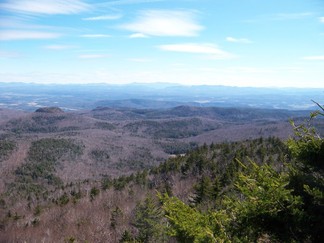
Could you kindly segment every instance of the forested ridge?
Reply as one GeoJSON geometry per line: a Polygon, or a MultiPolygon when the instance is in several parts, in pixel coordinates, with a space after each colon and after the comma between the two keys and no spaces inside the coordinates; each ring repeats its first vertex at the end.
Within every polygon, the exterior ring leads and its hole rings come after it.
{"type": "MultiPolygon", "coordinates": [[[[71,139],[43,139],[33,142],[29,150],[26,162],[15,170],[12,181],[6,187],[6,191],[0,195],[0,242],[40,242],[44,241],[49,242],[320,242],[323,238],[323,191],[324,187],[323,178],[324,142],[312,126],[312,120],[322,118],[324,109],[319,105],[319,111],[312,113],[308,123],[295,125],[292,121],[292,128],[295,132],[295,137],[284,142],[277,138],[273,137],[242,141],[206,144],[186,153],[169,159],[159,165],[131,174],[118,177],[103,176],[99,181],[93,179],[76,181],[65,184],[57,174],[57,170],[72,158],[78,158],[84,151],[84,146],[71,139]]],[[[1,155],[6,158],[15,147],[14,142],[6,140],[1,143],[1,155]]],[[[91,154],[99,160],[108,155],[101,151],[97,151],[91,154]]]]}
{"type": "MultiPolygon", "coordinates": [[[[323,218],[324,214],[324,197],[323,193],[324,185],[323,177],[324,145],[323,139],[317,134],[315,129],[307,124],[296,125],[291,121],[296,137],[287,141],[289,158],[291,157],[290,161],[286,160],[279,168],[269,163],[259,165],[250,158],[248,163],[242,163],[241,158],[235,158],[240,167],[231,175],[230,189],[221,197],[218,193],[218,180],[203,179],[196,187],[196,197],[194,201],[194,205],[186,204],[178,198],[164,194],[159,196],[162,202],[164,213],[170,224],[167,228],[169,235],[173,236],[180,242],[303,242],[321,242],[324,238],[323,218]],[[210,196],[214,196],[216,192],[217,196],[203,208],[198,207],[200,203],[210,201],[210,196]]],[[[324,116],[324,108],[318,104],[320,110],[312,113],[309,121],[318,116],[324,116]]]]}

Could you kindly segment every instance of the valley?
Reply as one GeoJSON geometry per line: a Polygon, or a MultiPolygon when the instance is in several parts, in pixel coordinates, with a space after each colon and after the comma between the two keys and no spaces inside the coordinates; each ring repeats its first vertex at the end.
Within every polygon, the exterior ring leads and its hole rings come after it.
{"type": "MultiPolygon", "coordinates": [[[[39,109],[35,112],[16,112],[2,110],[1,137],[16,144],[17,148],[23,147],[29,147],[31,143],[43,139],[65,139],[82,146],[82,153],[72,164],[66,177],[65,182],[92,178],[97,179],[104,175],[117,176],[157,165],[172,155],[182,154],[200,145],[230,141],[237,141],[262,137],[276,136],[286,140],[291,134],[290,125],[288,119],[292,117],[304,116],[305,112],[291,111],[280,111],[253,109],[249,108],[244,109],[224,108],[204,108],[183,106],[173,108],[163,109],[102,108],[98,108],[89,111],[65,112],[59,108],[55,110],[45,110],[39,109]]],[[[23,165],[25,158],[14,153],[28,153],[18,149],[13,152],[12,158],[18,157],[21,159],[7,162],[23,165]]]]}
{"type": "MultiPolygon", "coordinates": [[[[295,136],[290,120],[294,121],[296,125],[309,123],[309,109],[279,109],[275,106],[290,107],[281,104],[289,103],[286,93],[282,103],[279,98],[272,103],[258,95],[251,100],[246,94],[236,101],[241,92],[254,92],[239,89],[237,93],[230,89],[233,94],[226,105],[215,102],[195,102],[209,99],[209,93],[200,96],[198,88],[195,95],[189,92],[191,88],[179,87],[179,91],[165,92],[166,86],[155,87],[156,97],[149,96],[152,86],[143,91],[144,86],[132,86],[126,91],[113,86],[111,93],[100,93],[97,86],[84,97],[81,86],[69,96],[64,96],[67,91],[49,90],[46,86],[36,85],[33,94],[31,85],[26,90],[18,88],[13,94],[0,96],[3,102],[0,108],[0,242],[178,242],[164,230],[166,221],[163,215],[175,207],[162,209],[158,197],[162,192],[176,197],[172,199],[164,198],[164,205],[177,198],[203,212],[217,206],[233,188],[241,169],[238,160],[247,165],[251,159],[259,165],[268,164],[280,172],[286,163],[293,162],[286,141],[295,136]],[[187,99],[182,94],[186,88],[188,93],[187,99]],[[110,99],[102,99],[104,95],[110,95],[110,99]],[[137,97],[135,92],[141,92],[142,97],[137,97]],[[42,94],[46,96],[47,102],[41,98],[42,94]],[[147,222],[151,217],[155,217],[154,221],[147,222]],[[161,87],[164,91],[158,96],[161,87]],[[31,93],[24,97],[23,92],[31,93]]],[[[320,118],[310,121],[320,135],[324,134],[324,121],[320,118]]],[[[289,100],[294,108],[303,106],[296,98],[289,100]]],[[[310,102],[306,107],[314,107],[315,103],[310,102]]]]}

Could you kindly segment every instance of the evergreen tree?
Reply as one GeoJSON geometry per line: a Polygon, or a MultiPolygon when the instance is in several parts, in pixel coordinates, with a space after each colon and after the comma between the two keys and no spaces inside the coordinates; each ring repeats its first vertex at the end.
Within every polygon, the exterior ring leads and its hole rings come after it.
{"type": "Polygon", "coordinates": [[[162,220],[163,215],[161,210],[159,206],[152,196],[148,196],[142,203],[138,204],[135,210],[135,216],[134,225],[138,230],[138,235],[137,239],[141,242],[160,242],[164,239],[160,237],[164,234],[163,233],[162,220]]]}
{"type": "Polygon", "coordinates": [[[197,204],[201,203],[203,201],[210,199],[212,195],[212,189],[213,191],[212,184],[210,177],[205,175],[203,176],[202,176],[199,182],[194,186],[195,192],[194,203],[197,204]]]}
{"type": "Polygon", "coordinates": [[[227,225],[229,221],[229,217],[224,211],[212,212],[204,214],[198,211],[198,210],[187,205],[177,198],[175,197],[170,197],[166,195],[160,195],[160,197],[163,202],[163,209],[164,209],[166,218],[168,219],[170,224],[167,231],[170,236],[174,237],[180,242],[199,242],[203,243],[222,242],[230,242],[226,232],[227,225]]]}
{"type": "Polygon", "coordinates": [[[288,172],[277,172],[271,166],[267,164],[260,166],[251,161],[251,166],[240,165],[244,168],[239,174],[235,186],[239,196],[226,197],[223,203],[226,207],[227,212],[233,216],[231,226],[228,230],[232,235],[233,239],[237,238],[255,242],[259,239],[267,235],[274,240],[278,240],[281,242],[290,242],[298,239],[299,224],[303,214],[301,207],[302,201],[300,197],[293,194],[293,190],[288,188],[289,180],[288,172]]]}
{"type": "Polygon", "coordinates": [[[122,235],[120,240],[118,241],[121,243],[135,243],[137,242],[129,231],[125,230],[122,235]]]}
{"type": "Polygon", "coordinates": [[[289,148],[292,154],[296,159],[295,163],[290,166],[290,187],[294,189],[296,195],[298,195],[302,197],[304,203],[303,208],[305,215],[300,227],[303,228],[303,238],[309,238],[315,242],[321,242],[324,238],[324,225],[323,221],[324,215],[324,175],[323,171],[324,167],[324,139],[316,132],[315,128],[311,126],[311,122],[318,116],[324,116],[324,107],[315,102],[318,106],[321,109],[312,113],[311,114],[310,118],[306,124],[296,125],[292,120],[291,123],[295,132],[296,137],[288,141],[289,148]]]}
{"type": "MultiPolygon", "coordinates": [[[[168,233],[180,242],[254,242],[265,240],[276,242],[322,242],[324,238],[324,179],[323,175],[324,159],[324,141],[316,132],[314,128],[304,124],[297,126],[292,122],[296,137],[289,140],[287,144],[294,159],[293,163],[285,166],[278,171],[269,165],[258,165],[250,160],[250,165],[245,165],[239,161],[241,169],[237,168],[232,162],[221,178],[222,186],[234,180],[234,190],[228,191],[226,196],[219,200],[215,200],[215,209],[205,212],[189,206],[184,203],[177,198],[165,195],[161,197],[165,214],[170,224],[168,233]]],[[[199,183],[195,186],[196,194],[195,202],[202,203],[213,190],[210,180],[203,176],[199,183]]],[[[319,111],[312,113],[310,121],[317,116],[324,116],[324,108],[316,103],[320,107],[319,111]]],[[[261,158],[265,150],[260,150],[261,158]]],[[[277,143],[273,138],[272,142],[277,143]]]]}

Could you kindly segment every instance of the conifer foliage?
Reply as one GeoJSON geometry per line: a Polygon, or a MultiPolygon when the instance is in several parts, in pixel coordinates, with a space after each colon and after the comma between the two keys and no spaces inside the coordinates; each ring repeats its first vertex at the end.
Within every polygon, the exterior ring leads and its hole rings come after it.
{"type": "Polygon", "coordinates": [[[321,110],[311,113],[309,122],[297,126],[291,122],[296,135],[287,142],[290,152],[293,159],[289,162],[276,169],[270,164],[259,165],[251,160],[247,164],[237,160],[240,168],[230,175],[235,179],[233,185],[219,201],[214,199],[213,204],[208,210],[197,207],[197,203],[202,203],[209,196],[212,182],[204,176],[196,186],[195,207],[187,205],[178,198],[165,195],[160,196],[165,214],[169,222],[169,235],[176,238],[180,242],[255,242],[259,241],[282,242],[319,242],[323,241],[324,193],[323,166],[324,160],[324,141],[310,124],[312,120],[319,116],[324,116],[324,108],[316,102],[321,110]]]}

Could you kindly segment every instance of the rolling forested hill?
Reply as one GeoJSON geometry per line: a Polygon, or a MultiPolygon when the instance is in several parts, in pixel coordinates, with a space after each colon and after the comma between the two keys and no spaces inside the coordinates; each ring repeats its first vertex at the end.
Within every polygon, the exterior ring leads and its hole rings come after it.
{"type": "MultiPolygon", "coordinates": [[[[274,116],[271,111],[233,109],[195,108],[181,106],[168,111],[100,108],[94,110],[70,113],[57,109],[43,109],[33,113],[16,113],[1,120],[0,163],[1,172],[0,195],[0,242],[210,242],[266,241],[277,242],[298,240],[316,242],[321,239],[323,208],[323,185],[322,181],[323,141],[304,126],[298,127],[307,118],[295,117],[295,131],[302,143],[286,139],[295,132],[287,120],[292,113],[281,111],[274,116]]],[[[317,118],[310,123],[316,127],[320,135],[323,131],[323,119],[317,118]]]]}

